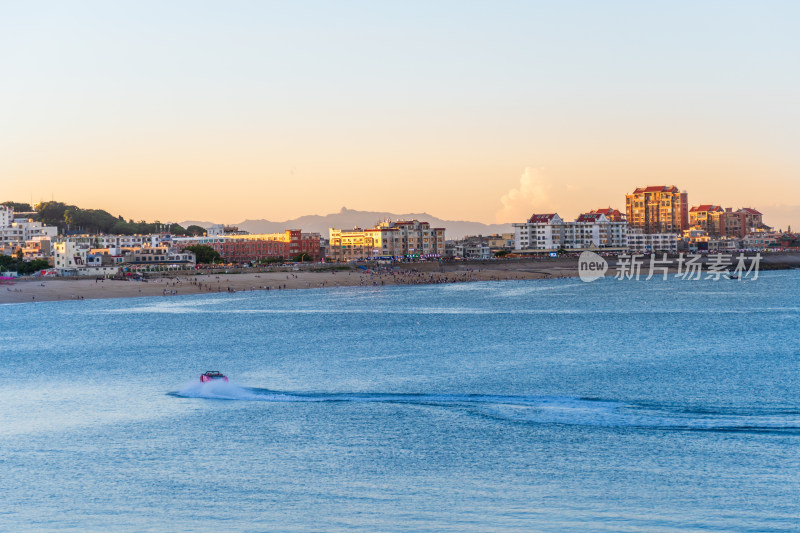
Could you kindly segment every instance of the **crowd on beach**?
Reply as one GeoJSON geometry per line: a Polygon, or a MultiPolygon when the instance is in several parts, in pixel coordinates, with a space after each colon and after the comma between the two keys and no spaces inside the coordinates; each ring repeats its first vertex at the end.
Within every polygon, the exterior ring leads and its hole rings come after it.
{"type": "MultiPolygon", "coordinates": [[[[420,272],[415,269],[403,270],[385,268],[363,271],[350,271],[345,274],[339,273],[339,280],[344,274],[348,277],[347,281],[325,280],[305,283],[305,288],[355,286],[414,285],[452,283],[478,281],[473,270],[461,272],[445,273],[428,273],[420,272]],[[355,275],[358,279],[357,284],[351,278],[355,275]]],[[[244,290],[286,290],[290,288],[296,288],[296,284],[291,287],[284,283],[235,288],[227,284],[231,281],[230,277],[226,278],[216,275],[213,279],[203,281],[200,277],[176,278],[156,280],[156,283],[163,283],[169,286],[161,291],[164,296],[179,294],[177,288],[188,286],[195,287],[197,292],[226,292],[233,293],[244,290]]],[[[290,273],[285,276],[287,280],[297,280],[301,279],[298,274],[290,273]]],[[[332,270],[331,275],[336,276],[338,271],[332,270]]],[[[515,277],[508,276],[503,279],[519,279],[515,277]]],[[[498,276],[490,276],[491,279],[502,279],[498,276]]],[[[261,277],[256,274],[256,278],[261,277]]]]}
{"type": "Polygon", "coordinates": [[[390,266],[343,268],[339,266],[326,269],[315,269],[226,272],[174,272],[161,276],[130,278],[49,279],[46,289],[43,282],[29,280],[20,280],[0,293],[0,303],[11,303],[27,301],[79,300],[85,299],[143,296],[172,296],[207,293],[232,293],[244,291],[264,291],[353,286],[416,285],[447,284],[484,281],[551,278],[572,275],[568,271],[559,269],[514,270],[482,267],[454,269],[448,266],[423,264],[418,267],[409,265],[404,267],[390,266]]]}

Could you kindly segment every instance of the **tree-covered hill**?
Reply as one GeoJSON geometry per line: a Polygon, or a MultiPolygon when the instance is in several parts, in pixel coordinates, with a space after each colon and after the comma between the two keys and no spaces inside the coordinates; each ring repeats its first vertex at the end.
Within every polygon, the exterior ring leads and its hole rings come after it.
{"type": "MultiPolygon", "coordinates": [[[[184,235],[187,231],[178,224],[164,224],[157,221],[151,223],[144,221],[135,222],[131,219],[127,221],[121,216],[114,216],[104,210],[92,209],[82,209],[76,206],[54,201],[39,203],[35,208],[37,212],[35,219],[46,225],[59,227],[59,233],[89,233],[129,235],[168,232],[178,235],[184,235]]],[[[18,207],[30,205],[12,202],[2,202],[4,204],[12,206],[18,211],[18,207]]]]}

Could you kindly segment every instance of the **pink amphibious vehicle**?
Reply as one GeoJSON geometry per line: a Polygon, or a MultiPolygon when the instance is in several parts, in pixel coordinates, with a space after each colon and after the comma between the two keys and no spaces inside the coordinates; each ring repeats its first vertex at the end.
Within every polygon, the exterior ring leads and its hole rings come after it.
{"type": "Polygon", "coordinates": [[[218,371],[208,371],[200,376],[200,381],[204,383],[212,381],[221,380],[228,383],[228,378],[224,375],[218,371]]]}

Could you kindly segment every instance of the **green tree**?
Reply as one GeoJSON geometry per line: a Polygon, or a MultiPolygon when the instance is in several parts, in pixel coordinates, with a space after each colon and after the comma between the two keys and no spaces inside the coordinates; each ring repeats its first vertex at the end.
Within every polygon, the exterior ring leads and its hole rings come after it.
{"type": "Polygon", "coordinates": [[[0,204],[5,205],[12,208],[15,212],[29,212],[33,210],[30,204],[26,203],[8,201],[6,202],[1,202],[0,204]]]}
{"type": "Polygon", "coordinates": [[[206,229],[198,225],[191,225],[186,228],[186,234],[193,236],[205,236],[207,232],[206,229]]]}
{"type": "Polygon", "coordinates": [[[44,202],[37,205],[37,217],[39,221],[46,225],[53,226],[57,226],[62,232],[66,226],[65,218],[64,218],[66,210],[69,208],[78,209],[73,206],[69,206],[61,202],[50,201],[52,202],[44,202]]]}
{"type": "Polygon", "coordinates": [[[495,251],[494,257],[499,258],[503,258],[508,255],[509,252],[505,250],[500,250],[496,252],[495,251]]]}
{"type": "Polygon", "coordinates": [[[212,247],[208,245],[195,245],[184,248],[183,251],[193,252],[196,256],[196,264],[210,264],[215,263],[221,260],[220,254],[212,247]]]}
{"type": "Polygon", "coordinates": [[[292,261],[294,262],[298,262],[311,261],[312,257],[307,253],[303,252],[292,257],[292,261]]]}
{"type": "Polygon", "coordinates": [[[16,272],[21,275],[29,275],[44,269],[49,268],[49,264],[47,260],[39,259],[35,259],[31,261],[25,261],[19,258],[12,256],[0,255],[0,271],[5,271],[16,272]]]}

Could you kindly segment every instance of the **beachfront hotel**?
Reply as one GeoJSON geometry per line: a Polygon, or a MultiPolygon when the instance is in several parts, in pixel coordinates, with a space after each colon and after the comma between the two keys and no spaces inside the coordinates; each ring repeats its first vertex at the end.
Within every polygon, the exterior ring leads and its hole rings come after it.
{"type": "Polygon", "coordinates": [[[307,254],[308,258],[314,261],[318,261],[323,257],[321,249],[321,236],[317,233],[310,233],[297,229],[286,230],[281,233],[259,234],[249,234],[237,230],[231,233],[210,235],[198,237],[173,237],[174,242],[179,246],[208,245],[218,252],[224,261],[234,263],[255,262],[275,258],[290,259],[301,254],[307,254]]]}
{"type": "Polygon", "coordinates": [[[580,250],[597,248],[623,250],[627,247],[628,224],[621,220],[611,221],[604,214],[594,212],[582,214],[574,221],[570,222],[563,220],[557,213],[541,214],[533,214],[526,222],[512,224],[515,228],[515,251],[518,253],[556,251],[561,249],[568,250],[580,250]]]}
{"type": "Polygon", "coordinates": [[[682,192],[675,186],[665,186],[661,185],[638,188],[626,196],[626,216],[628,224],[633,228],[638,229],[645,233],[679,233],[689,227],[688,192],[682,192]]]}
{"type": "Polygon", "coordinates": [[[416,220],[408,221],[384,221],[372,228],[365,229],[355,228],[353,230],[329,229],[329,257],[334,260],[345,261],[368,259],[435,258],[445,256],[445,228],[431,228],[429,223],[416,220]]]}

